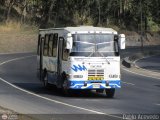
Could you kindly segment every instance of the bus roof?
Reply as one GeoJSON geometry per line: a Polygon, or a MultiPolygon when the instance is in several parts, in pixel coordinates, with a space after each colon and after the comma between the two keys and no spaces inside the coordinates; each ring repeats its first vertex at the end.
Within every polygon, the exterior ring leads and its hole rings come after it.
{"type": "Polygon", "coordinates": [[[42,29],[40,29],[40,32],[46,31],[44,32],[51,31],[56,31],[54,30],[59,31],[63,31],[74,34],[77,33],[106,33],[113,34],[117,34],[117,31],[113,30],[115,29],[109,28],[100,27],[86,26],[81,26],[77,27],[71,27],[57,28],[42,29]]]}

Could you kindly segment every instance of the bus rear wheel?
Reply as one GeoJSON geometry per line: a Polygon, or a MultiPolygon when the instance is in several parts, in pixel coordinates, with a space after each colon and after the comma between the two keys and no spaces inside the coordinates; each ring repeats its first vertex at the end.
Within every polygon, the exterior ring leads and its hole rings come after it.
{"type": "Polygon", "coordinates": [[[115,88],[110,88],[112,89],[105,89],[106,94],[107,98],[113,98],[115,93],[115,88]]]}
{"type": "Polygon", "coordinates": [[[43,75],[43,84],[45,88],[48,88],[49,87],[48,80],[48,76],[47,72],[44,72],[43,75]]]}

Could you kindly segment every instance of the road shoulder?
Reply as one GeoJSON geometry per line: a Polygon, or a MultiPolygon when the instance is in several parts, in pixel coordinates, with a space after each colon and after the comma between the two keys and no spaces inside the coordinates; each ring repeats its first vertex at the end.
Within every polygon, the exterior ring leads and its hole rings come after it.
{"type": "Polygon", "coordinates": [[[122,64],[121,65],[123,69],[129,72],[133,72],[132,73],[147,77],[158,79],[160,80],[160,73],[158,72],[156,72],[144,69],[136,65],[136,62],[141,59],[148,57],[154,56],[156,55],[160,55],[160,51],[150,51],[148,52],[140,52],[125,58],[122,60],[122,64]]]}
{"type": "Polygon", "coordinates": [[[6,108],[0,106],[0,120],[2,117],[2,120],[36,120],[36,119],[30,116],[26,115],[20,114],[12,110],[10,110],[6,108]]]}

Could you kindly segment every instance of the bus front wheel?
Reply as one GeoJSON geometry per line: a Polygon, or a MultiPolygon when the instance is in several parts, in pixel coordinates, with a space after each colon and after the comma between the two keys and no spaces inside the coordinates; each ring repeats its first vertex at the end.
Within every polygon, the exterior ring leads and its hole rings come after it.
{"type": "Polygon", "coordinates": [[[112,89],[105,89],[106,94],[107,98],[113,98],[115,93],[115,88],[110,88],[112,89]]]}
{"type": "Polygon", "coordinates": [[[68,89],[68,81],[66,80],[64,80],[62,87],[63,94],[68,97],[74,96],[73,95],[73,91],[70,89],[68,89]]]}

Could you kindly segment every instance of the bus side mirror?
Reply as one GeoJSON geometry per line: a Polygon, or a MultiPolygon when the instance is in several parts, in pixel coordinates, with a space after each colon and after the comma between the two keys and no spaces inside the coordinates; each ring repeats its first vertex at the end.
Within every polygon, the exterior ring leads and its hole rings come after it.
{"type": "Polygon", "coordinates": [[[125,35],[124,34],[120,34],[119,37],[119,43],[120,49],[125,49],[125,35]]]}
{"type": "Polygon", "coordinates": [[[72,49],[73,41],[73,39],[71,35],[69,34],[67,37],[66,49],[72,49]]]}

